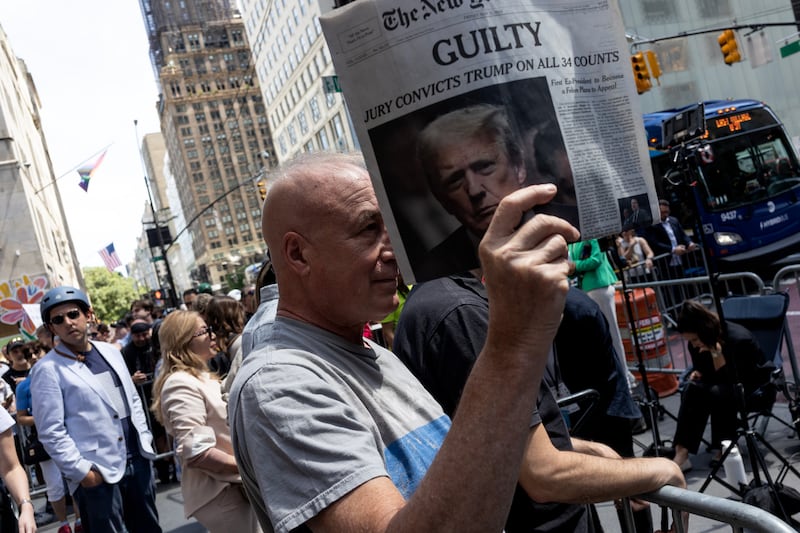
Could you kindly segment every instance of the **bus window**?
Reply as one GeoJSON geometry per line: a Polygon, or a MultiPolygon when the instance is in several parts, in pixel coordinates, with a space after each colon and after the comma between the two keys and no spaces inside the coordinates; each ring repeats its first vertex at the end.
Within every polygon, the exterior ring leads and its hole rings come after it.
{"type": "Polygon", "coordinates": [[[789,153],[781,137],[773,131],[766,131],[745,136],[724,138],[712,143],[714,162],[703,165],[703,174],[705,189],[705,207],[712,211],[727,210],[760,202],[788,189],[800,185],[800,180],[795,169],[791,166],[789,153]],[[781,161],[781,174],[777,171],[781,161]]]}

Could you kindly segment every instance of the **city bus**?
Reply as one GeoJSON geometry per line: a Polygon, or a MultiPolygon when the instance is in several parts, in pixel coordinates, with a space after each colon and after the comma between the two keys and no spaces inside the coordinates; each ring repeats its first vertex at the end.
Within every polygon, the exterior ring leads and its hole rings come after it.
{"type": "Polygon", "coordinates": [[[645,114],[644,119],[658,197],[671,201],[672,212],[686,228],[704,231],[707,254],[716,259],[717,269],[724,272],[759,270],[776,260],[800,251],[800,169],[795,151],[781,121],[765,103],[753,100],[713,100],[697,105],[645,114]],[[675,151],[663,146],[670,141],[662,138],[663,125],[697,108],[705,120],[698,120],[699,127],[695,138],[684,145],[690,147],[689,158],[676,158],[675,151]],[[680,171],[675,159],[683,159],[693,172],[680,171]]]}

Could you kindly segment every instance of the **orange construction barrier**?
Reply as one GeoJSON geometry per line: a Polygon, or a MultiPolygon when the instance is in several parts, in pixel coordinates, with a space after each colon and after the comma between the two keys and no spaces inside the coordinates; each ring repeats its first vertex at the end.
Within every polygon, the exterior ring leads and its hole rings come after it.
{"type": "MultiPolygon", "coordinates": [[[[649,288],[638,288],[630,291],[630,298],[633,317],[628,317],[628,310],[621,291],[615,291],[615,300],[618,323],[625,351],[626,361],[638,367],[638,359],[636,355],[630,325],[633,324],[641,351],[645,367],[647,371],[649,385],[662,397],[673,394],[678,388],[679,384],[677,377],[673,374],[657,372],[662,369],[671,369],[672,365],[667,346],[665,332],[656,298],[655,291],[649,288]]],[[[634,372],[637,378],[642,379],[638,372],[634,372]]]]}

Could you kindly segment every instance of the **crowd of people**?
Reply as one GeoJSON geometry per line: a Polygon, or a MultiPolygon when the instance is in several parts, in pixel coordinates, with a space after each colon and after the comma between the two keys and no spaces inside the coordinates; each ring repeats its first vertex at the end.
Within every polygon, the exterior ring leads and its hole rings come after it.
{"type": "MultiPolygon", "coordinates": [[[[694,406],[680,417],[677,458],[633,458],[632,423],[642,415],[633,399],[612,302],[616,275],[597,241],[584,241],[567,221],[544,214],[520,225],[523,213],[552,199],[556,191],[552,185],[522,186],[514,160],[507,155],[507,118],[496,109],[481,110],[492,129],[473,128],[471,141],[482,150],[459,151],[448,145],[464,138],[440,134],[428,149],[428,181],[469,232],[470,251],[479,257],[479,267],[408,287],[399,275],[398,264],[363,160],[355,154],[310,154],[283,166],[265,200],[262,230],[269,252],[256,284],[226,295],[188,289],[181,308],[166,314],[146,299],[135,300],[123,320],[107,325],[96,319],[89,295],[75,287],[54,287],[42,298],[38,342],[8,342],[0,398],[30,439],[38,441],[49,458],[38,463],[62,533],[70,531],[160,533],[154,483],[181,482],[185,513],[212,532],[321,530],[342,531],[602,531],[592,504],[633,496],[637,532],[653,532],[650,509],[634,496],[666,485],[685,486],[681,467],[696,448],[700,416],[694,406]],[[598,414],[580,431],[570,432],[557,398],[591,387],[600,393],[598,414]],[[469,191],[473,173],[482,163],[480,179],[509,184],[496,198],[469,191]],[[77,517],[70,527],[65,501],[72,498],[77,517]],[[385,335],[371,339],[372,324],[386,324],[385,335]],[[494,203],[477,209],[473,193],[494,203]],[[582,279],[579,288],[569,282],[570,275],[582,279]]],[[[712,387],[734,345],[729,338],[710,339],[688,319],[680,324],[698,364],[696,371],[712,387]]],[[[0,471],[20,508],[20,531],[33,531],[30,498],[19,479],[18,456],[7,457],[7,433],[0,433],[0,471]]],[[[698,393],[699,377],[689,402],[708,404],[721,439],[730,436],[712,392],[698,393]]],[[[678,242],[669,251],[679,258],[693,243],[678,242]]],[[[671,245],[678,231],[666,231],[671,245]]],[[[747,336],[730,327],[728,335],[747,336]]]]}

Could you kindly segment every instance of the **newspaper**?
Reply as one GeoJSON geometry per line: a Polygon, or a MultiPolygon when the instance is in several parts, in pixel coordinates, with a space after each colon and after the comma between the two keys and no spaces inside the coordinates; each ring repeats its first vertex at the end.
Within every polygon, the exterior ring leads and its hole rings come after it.
{"type": "Polygon", "coordinates": [[[554,201],[536,211],[560,215],[578,227],[584,240],[618,233],[625,224],[644,225],[658,219],[658,209],[642,119],[620,12],[616,1],[556,0],[360,0],[329,12],[321,21],[343,92],[406,282],[420,281],[477,267],[476,247],[500,198],[514,189],[533,183],[553,182],[559,189],[554,201]]]}

